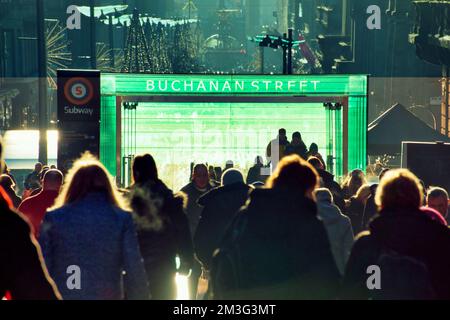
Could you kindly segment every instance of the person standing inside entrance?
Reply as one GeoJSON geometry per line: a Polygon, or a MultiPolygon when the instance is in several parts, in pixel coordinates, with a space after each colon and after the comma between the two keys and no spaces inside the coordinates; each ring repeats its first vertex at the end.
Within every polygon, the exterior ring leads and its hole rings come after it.
{"type": "Polygon", "coordinates": [[[271,162],[273,166],[276,166],[280,160],[284,157],[286,149],[286,148],[290,143],[287,138],[287,136],[286,129],[283,128],[279,129],[279,130],[277,138],[271,141],[268,145],[266,149],[266,155],[269,161],[270,162],[271,162]],[[278,150],[278,155],[274,153],[278,150]]]}
{"type": "Polygon", "coordinates": [[[290,144],[286,146],[285,155],[289,155],[296,154],[302,158],[302,159],[307,160],[307,153],[308,151],[306,146],[302,139],[301,133],[299,132],[294,132],[292,137],[292,141],[290,144]]]}

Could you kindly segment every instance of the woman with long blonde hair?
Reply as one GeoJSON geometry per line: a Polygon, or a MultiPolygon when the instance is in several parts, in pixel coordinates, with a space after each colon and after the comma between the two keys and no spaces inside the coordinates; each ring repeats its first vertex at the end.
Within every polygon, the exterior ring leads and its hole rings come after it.
{"type": "Polygon", "coordinates": [[[40,241],[47,266],[51,275],[57,284],[64,299],[89,300],[116,300],[126,298],[131,299],[148,299],[148,286],[144,267],[131,214],[125,210],[124,202],[106,169],[97,159],[90,154],[86,153],[78,160],[74,164],[67,177],[61,193],[51,211],[47,213],[41,228],[40,241]],[[125,271],[126,276],[122,278],[125,271]]]}

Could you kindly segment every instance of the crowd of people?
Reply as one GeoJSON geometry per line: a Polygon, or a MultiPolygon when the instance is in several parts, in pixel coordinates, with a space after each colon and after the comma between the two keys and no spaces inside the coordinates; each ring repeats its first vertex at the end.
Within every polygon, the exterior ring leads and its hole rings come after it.
{"type": "Polygon", "coordinates": [[[171,191],[159,177],[157,163],[149,153],[135,157],[132,168],[133,184],[124,189],[118,188],[104,166],[89,153],[84,154],[65,175],[55,167],[36,164],[34,171],[25,178],[23,197],[15,195],[16,181],[4,164],[0,178],[0,295],[6,299],[79,299],[83,300],[126,299],[172,300],[176,298],[176,273],[189,277],[190,297],[204,299],[450,299],[450,233],[447,225],[449,200],[447,191],[438,187],[428,187],[407,169],[386,169],[382,171],[376,184],[369,184],[363,171],[359,169],[350,172],[341,185],[329,171],[316,143],[306,147],[299,132],[294,132],[290,143],[285,130],[280,128],[277,138],[268,144],[266,158],[274,163],[273,151],[278,148],[279,158],[271,176],[263,175],[264,159],[258,155],[246,178],[229,160],[224,168],[192,163],[190,181],[178,192],[171,191]],[[367,284],[372,266],[380,267],[382,286],[374,289],[367,284]],[[200,291],[199,280],[208,283],[207,290],[200,291]]]}

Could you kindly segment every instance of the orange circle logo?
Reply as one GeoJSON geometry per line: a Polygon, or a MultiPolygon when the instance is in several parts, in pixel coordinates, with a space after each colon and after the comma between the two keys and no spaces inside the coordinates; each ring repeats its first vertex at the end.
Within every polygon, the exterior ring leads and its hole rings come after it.
{"type": "Polygon", "coordinates": [[[69,80],[65,85],[64,89],[64,93],[66,98],[70,103],[78,106],[87,104],[94,96],[94,92],[93,87],[90,81],[85,78],[77,77],[69,80]]]}

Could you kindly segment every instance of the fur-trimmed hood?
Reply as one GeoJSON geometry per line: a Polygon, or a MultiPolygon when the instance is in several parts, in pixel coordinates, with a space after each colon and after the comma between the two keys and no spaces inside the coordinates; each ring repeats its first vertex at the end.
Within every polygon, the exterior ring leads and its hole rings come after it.
{"type": "Polygon", "coordinates": [[[130,205],[133,210],[133,216],[138,232],[139,230],[150,231],[160,231],[164,228],[166,223],[170,220],[173,210],[180,209],[182,210],[186,202],[186,197],[182,194],[173,195],[172,191],[161,181],[149,182],[144,184],[136,185],[130,188],[129,197],[130,201],[130,205]]]}

